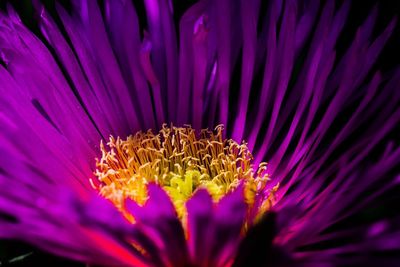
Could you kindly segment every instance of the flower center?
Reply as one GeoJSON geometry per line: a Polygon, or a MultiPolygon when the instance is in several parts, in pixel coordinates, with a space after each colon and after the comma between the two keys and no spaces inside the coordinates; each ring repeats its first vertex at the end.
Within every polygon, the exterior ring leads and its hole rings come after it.
{"type": "MultiPolygon", "coordinates": [[[[128,136],[126,140],[111,137],[107,144],[109,148],[108,150],[101,141],[102,156],[100,160],[96,159],[97,168],[95,175],[101,183],[97,188],[102,196],[112,201],[120,210],[124,211],[124,202],[128,197],[141,205],[147,200],[147,184],[153,182],[160,185],[170,196],[179,216],[182,217],[185,213],[185,204],[197,188],[206,188],[215,202],[228,193],[238,187],[240,183],[244,184],[245,201],[250,207],[254,204],[257,196],[265,193],[265,187],[268,177],[266,170],[267,163],[262,162],[255,171],[251,163],[253,158],[246,143],[239,144],[233,140],[223,138],[223,125],[217,126],[214,131],[202,130],[198,133],[189,126],[181,127],[168,127],[164,124],[159,133],[154,135],[150,129],[147,133],[139,132],[132,136],[128,136]]],[[[271,193],[259,203],[261,209],[269,208],[271,200],[271,193]]]]}

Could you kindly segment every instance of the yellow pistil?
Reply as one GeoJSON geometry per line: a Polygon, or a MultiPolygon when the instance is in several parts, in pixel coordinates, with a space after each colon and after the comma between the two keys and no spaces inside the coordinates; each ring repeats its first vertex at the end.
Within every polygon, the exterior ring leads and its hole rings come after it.
{"type": "MultiPolygon", "coordinates": [[[[190,126],[178,127],[164,125],[158,134],[153,134],[151,130],[145,133],[139,132],[125,140],[111,136],[108,143],[109,151],[101,141],[102,156],[100,160],[96,159],[97,168],[95,175],[101,183],[98,189],[101,195],[110,200],[122,211],[127,215],[124,211],[124,202],[128,197],[141,205],[147,200],[147,184],[151,182],[157,183],[164,188],[171,198],[179,216],[182,218],[185,213],[185,203],[193,194],[197,188],[206,188],[215,202],[237,187],[242,181],[244,185],[245,200],[249,207],[253,206],[257,194],[264,192],[268,177],[266,171],[267,163],[261,163],[255,172],[251,163],[253,158],[246,143],[239,144],[231,139],[224,139],[222,125],[216,127],[214,132],[207,130],[202,130],[198,135],[190,126]]],[[[265,212],[272,204],[275,187],[259,206],[260,211],[265,212]]]]}

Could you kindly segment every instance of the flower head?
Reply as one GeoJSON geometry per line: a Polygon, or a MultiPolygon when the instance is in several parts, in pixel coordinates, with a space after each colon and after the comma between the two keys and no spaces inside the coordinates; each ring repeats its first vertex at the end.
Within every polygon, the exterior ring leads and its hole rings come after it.
{"type": "Polygon", "coordinates": [[[176,25],[172,0],[145,0],[143,5],[126,0],[82,1],[72,0],[70,10],[56,3],[56,14],[50,15],[46,8],[34,1],[40,20],[40,34],[30,31],[11,7],[0,15],[0,124],[2,128],[0,135],[0,237],[23,240],[52,253],[91,264],[105,266],[358,266],[399,263],[399,258],[378,254],[400,250],[398,218],[383,218],[346,227],[346,220],[379,202],[384,193],[397,186],[400,180],[396,168],[400,160],[400,147],[392,139],[400,119],[399,68],[387,73],[377,72],[374,64],[396,25],[395,18],[376,36],[373,29],[378,13],[374,8],[344,52],[337,52],[336,46],[352,5],[347,0],[336,8],[335,1],[271,0],[266,6],[261,0],[202,0],[189,7],[176,25]]]}

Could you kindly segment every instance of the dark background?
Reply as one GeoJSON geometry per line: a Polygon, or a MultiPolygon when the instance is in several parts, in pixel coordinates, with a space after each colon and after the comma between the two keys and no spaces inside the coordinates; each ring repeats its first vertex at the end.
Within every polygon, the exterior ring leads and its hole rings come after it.
{"type": "MultiPolygon", "coordinates": [[[[352,7],[348,20],[337,45],[338,57],[344,52],[353,38],[357,27],[361,24],[376,3],[379,7],[379,17],[375,29],[375,33],[379,33],[393,17],[400,14],[400,0],[353,0],[352,7]]],[[[74,262],[49,255],[31,246],[16,241],[4,240],[0,242],[0,266],[85,266],[85,264],[74,262]]],[[[356,214],[341,224],[335,227],[345,227],[349,225],[361,223],[366,223],[380,218],[391,217],[399,214],[397,203],[400,203],[399,187],[394,189],[379,200],[376,207],[371,207],[358,214],[356,214]]],[[[375,69],[380,69],[384,72],[388,72],[400,63],[400,26],[397,26],[395,31],[382,53],[375,66],[375,69]]],[[[11,4],[19,13],[23,21],[29,28],[40,36],[37,24],[37,18],[30,0],[24,0],[4,1],[0,0],[0,9],[4,12],[8,4],[11,4]]],[[[176,21],[178,22],[179,18],[188,7],[196,1],[191,0],[174,0],[176,21]]],[[[43,2],[51,14],[56,14],[54,7],[55,0],[43,0],[43,2]]],[[[138,3],[143,1],[134,1],[136,8],[140,11],[145,9],[138,3]]],[[[140,17],[142,28],[146,28],[146,17],[140,17]]],[[[61,1],[68,9],[68,1],[61,1]]],[[[138,12],[138,14],[144,14],[144,12],[138,12]]],[[[336,1],[340,3],[343,1],[336,1]]]]}

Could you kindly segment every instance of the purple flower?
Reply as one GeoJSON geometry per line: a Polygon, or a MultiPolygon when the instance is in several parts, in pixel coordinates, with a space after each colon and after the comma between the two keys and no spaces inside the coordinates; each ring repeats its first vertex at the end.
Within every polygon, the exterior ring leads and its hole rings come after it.
{"type": "Polygon", "coordinates": [[[376,36],[373,31],[378,12],[376,7],[358,29],[345,52],[336,54],[336,46],[350,11],[349,0],[336,7],[334,1],[269,1],[267,7],[259,0],[237,0],[200,1],[188,8],[176,24],[172,2],[165,0],[145,0],[143,10],[129,1],[105,0],[100,7],[95,1],[73,0],[71,12],[56,4],[57,20],[38,4],[41,34],[35,35],[25,26],[12,8],[0,16],[0,123],[2,127],[0,135],[0,238],[19,239],[55,254],[96,265],[107,266],[348,266],[398,266],[400,259],[389,254],[400,250],[399,218],[395,216],[345,226],[345,221],[369,207],[380,204],[381,196],[399,184],[400,148],[393,138],[400,119],[400,68],[385,74],[375,70],[374,64],[396,25],[395,18],[376,36]],[[222,123],[227,132],[212,132],[199,134],[201,128],[213,129],[222,123]],[[146,134],[147,129],[169,131],[167,135],[146,134]],[[163,122],[181,127],[165,127],[163,122]],[[137,17],[146,17],[146,24],[137,17]]]}

